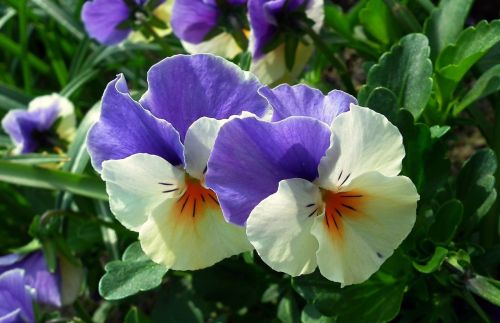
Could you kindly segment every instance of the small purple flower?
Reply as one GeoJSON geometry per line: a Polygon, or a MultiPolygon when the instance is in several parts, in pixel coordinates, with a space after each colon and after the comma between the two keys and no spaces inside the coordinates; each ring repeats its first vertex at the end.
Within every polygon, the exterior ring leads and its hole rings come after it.
{"type": "Polygon", "coordinates": [[[148,90],[138,102],[131,98],[125,80],[121,75],[109,84],[104,93],[100,119],[89,132],[87,143],[93,166],[105,181],[112,211],[118,220],[129,229],[138,232],[142,249],[154,261],[176,270],[192,270],[207,267],[227,257],[249,250],[250,246],[241,228],[225,222],[216,195],[204,185],[204,181],[209,155],[220,127],[229,120],[245,112],[261,116],[267,111],[267,103],[256,91],[261,85],[253,75],[240,69],[234,64],[216,56],[200,54],[191,56],[179,55],[167,58],[152,67],[148,73],[148,90]]]}
{"type": "Polygon", "coordinates": [[[10,136],[16,147],[14,153],[20,154],[31,153],[41,151],[51,151],[58,148],[64,148],[73,138],[75,131],[75,121],[74,108],[71,102],[65,98],[57,94],[53,94],[35,98],[30,102],[27,110],[15,110],[9,111],[2,121],[2,126],[7,134],[10,136]]]}
{"type": "Polygon", "coordinates": [[[253,57],[251,71],[256,74],[263,83],[270,84],[292,81],[301,72],[312,52],[311,40],[304,33],[299,24],[309,24],[316,33],[322,28],[324,16],[323,0],[248,0],[248,8],[251,34],[249,47],[253,57]],[[295,43],[295,61],[292,67],[285,60],[285,43],[291,44],[295,43]],[[294,38],[295,42],[285,42],[285,38],[294,38]]]}
{"type": "MultiPolygon", "coordinates": [[[[102,44],[109,45],[115,45],[126,39],[132,33],[132,26],[137,17],[145,15],[144,6],[149,2],[145,0],[92,0],[85,3],[82,9],[81,16],[83,23],[88,34],[102,44]],[[126,27],[122,25],[128,22],[130,22],[126,27]]],[[[155,4],[152,9],[159,8],[161,4],[166,0],[160,0],[155,2],[149,1],[155,4]]],[[[161,17],[165,16],[163,13],[156,16],[161,17]]]]}
{"type": "Polygon", "coordinates": [[[181,41],[187,51],[194,54],[201,53],[208,53],[231,58],[246,49],[246,45],[241,43],[247,41],[244,31],[248,29],[246,21],[246,4],[247,0],[226,0],[222,1],[208,0],[176,0],[172,10],[172,28],[174,33],[181,41]],[[234,38],[235,33],[242,38],[239,45],[234,38]],[[223,3],[222,7],[219,6],[223,3]]]}
{"type": "Polygon", "coordinates": [[[42,304],[57,307],[61,307],[61,277],[59,267],[55,274],[50,272],[41,251],[37,251],[26,255],[12,254],[0,257],[0,322],[34,322],[34,317],[32,305],[32,301],[42,304]]]}

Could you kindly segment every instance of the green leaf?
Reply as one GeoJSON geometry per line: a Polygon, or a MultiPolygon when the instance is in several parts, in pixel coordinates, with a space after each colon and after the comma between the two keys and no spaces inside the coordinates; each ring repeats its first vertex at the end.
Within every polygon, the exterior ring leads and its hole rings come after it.
{"type": "Polygon", "coordinates": [[[426,22],[424,26],[424,31],[428,38],[431,49],[431,57],[434,62],[438,55],[446,46],[455,41],[462,30],[472,4],[473,0],[441,0],[438,7],[433,10],[431,15],[426,22]]]}
{"type": "Polygon", "coordinates": [[[26,154],[8,156],[4,157],[3,160],[17,163],[22,164],[35,165],[52,164],[63,163],[67,161],[69,158],[63,155],[52,154],[34,153],[26,154]]]}
{"type": "Polygon", "coordinates": [[[399,279],[386,275],[375,275],[367,281],[361,284],[353,285],[342,288],[337,284],[329,281],[316,272],[314,274],[293,278],[292,285],[298,293],[310,303],[312,303],[319,312],[327,316],[337,316],[337,322],[369,322],[373,323],[391,321],[399,312],[406,284],[406,279],[399,279]]]}
{"type": "Polygon", "coordinates": [[[451,128],[450,126],[442,126],[436,125],[431,127],[430,128],[431,134],[431,138],[434,140],[439,139],[447,133],[448,133],[451,128]]]}
{"type": "Polygon", "coordinates": [[[8,182],[13,184],[53,190],[64,190],[76,194],[93,198],[104,200],[108,199],[104,184],[99,178],[85,175],[79,175],[57,170],[48,169],[30,165],[19,164],[6,161],[0,159],[0,181],[8,182]]]}
{"type": "Polygon", "coordinates": [[[398,39],[402,35],[401,28],[399,28],[397,20],[393,16],[390,10],[384,2],[383,0],[369,0],[363,9],[359,12],[359,19],[365,30],[381,43],[385,45],[391,44],[398,39]]]}
{"type": "Polygon", "coordinates": [[[4,110],[19,109],[27,109],[27,107],[32,98],[23,92],[16,90],[10,88],[0,84],[0,109],[4,110]]]}
{"type": "Polygon", "coordinates": [[[361,90],[358,96],[360,103],[364,105],[368,100],[371,93],[378,87],[384,87],[389,89],[396,95],[399,105],[408,110],[413,114],[415,118],[418,118],[426,106],[431,94],[432,86],[432,64],[428,57],[430,50],[427,39],[423,34],[410,34],[401,39],[399,43],[392,47],[391,51],[382,55],[378,63],[371,68],[368,74],[367,83],[361,90]]]}
{"type": "Polygon", "coordinates": [[[79,21],[75,19],[60,6],[51,0],[30,0],[39,7],[55,20],[63,27],[71,33],[77,38],[81,40],[86,36],[79,21]]]}
{"type": "Polygon", "coordinates": [[[284,323],[300,323],[300,313],[295,300],[292,293],[287,293],[281,300],[279,304],[277,310],[277,316],[280,321],[284,323]]]}
{"type": "Polygon", "coordinates": [[[106,300],[115,300],[124,298],[135,294],[139,292],[152,289],[160,285],[163,277],[166,273],[168,269],[164,266],[155,263],[146,256],[142,250],[139,242],[135,242],[127,248],[123,255],[122,260],[113,261],[106,264],[105,268],[106,272],[99,282],[99,292],[106,300]]]}
{"type": "Polygon", "coordinates": [[[437,270],[440,268],[448,253],[448,250],[442,247],[437,246],[434,253],[430,260],[425,264],[423,265],[413,262],[413,267],[417,270],[422,273],[429,274],[437,270]]]}
{"type": "Polygon", "coordinates": [[[124,323],[147,323],[151,322],[147,316],[135,306],[132,306],[126,315],[124,321],[124,323]]]}
{"type": "Polygon", "coordinates": [[[497,168],[497,162],[495,154],[491,149],[483,149],[476,152],[465,164],[459,174],[457,180],[457,198],[463,202],[465,218],[463,224],[467,229],[471,229],[473,225],[479,221],[489,210],[492,206],[496,198],[495,181],[494,175],[497,168]]]}
{"type": "Polygon", "coordinates": [[[462,99],[454,109],[453,114],[457,116],[466,108],[471,104],[476,101],[500,90],[500,64],[491,68],[479,77],[479,78],[471,89],[465,95],[462,99]]]}
{"type": "Polygon", "coordinates": [[[486,300],[497,306],[500,306],[500,281],[478,275],[473,278],[468,280],[466,285],[469,290],[474,293],[480,296],[486,300]]]}
{"type": "Polygon", "coordinates": [[[432,240],[437,243],[449,243],[453,238],[462,220],[464,208],[460,200],[453,199],[448,201],[441,206],[437,212],[435,221],[430,228],[429,234],[431,239],[432,240]]]}
{"type": "Polygon", "coordinates": [[[320,313],[312,304],[307,304],[304,308],[301,315],[301,322],[306,323],[334,323],[337,321],[335,317],[325,316],[320,313]]]}
{"type": "Polygon", "coordinates": [[[373,110],[386,116],[390,121],[394,121],[400,109],[397,97],[395,95],[392,91],[386,88],[382,87],[376,87],[370,94],[366,104],[369,108],[373,110]]]}

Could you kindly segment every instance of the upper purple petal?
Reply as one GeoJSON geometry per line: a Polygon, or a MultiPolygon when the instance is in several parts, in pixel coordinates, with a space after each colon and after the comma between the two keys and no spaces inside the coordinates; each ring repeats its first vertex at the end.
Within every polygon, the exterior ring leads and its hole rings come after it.
{"type": "Polygon", "coordinates": [[[61,307],[60,284],[61,277],[60,279],[59,267],[55,273],[51,273],[48,267],[42,252],[41,251],[37,251],[24,256],[15,254],[2,257],[2,266],[0,266],[0,274],[15,269],[23,269],[25,272],[24,276],[25,284],[35,290],[35,298],[37,302],[54,306],[61,307]]]}
{"type": "Polygon", "coordinates": [[[43,132],[49,130],[58,118],[59,111],[59,106],[54,103],[54,104],[31,111],[27,110],[13,110],[8,112],[6,116],[2,120],[2,126],[7,134],[9,135],[16,144],[22,146],[20,153],[26,153],[35,152],[39,147],[35,132],[43,132]]]}
{"type": "Polygon", "coordinates": [[[207,34],[216,26],[219,14],[219,11],[214,1],[192,0],[175,0],[172,10],[171,21],[172,30],[177,37],[185,41],[196,44],[202,42],[207,34]]]}
{"type": "Polygon", "coordinates": [[[265,97],[273,108],[273,121],[278,121],[291,116],[307,116],[315,118],[324,122],[330,125],[339,114],[349,111],[350,103],[357,104],[357,100],[349,94],[338,90],[334,90],[330,92],[325,96],[321,91],[302,84],[291,86],[287,84],[283,84],[273,89],[266,87],[259,89],[259,93],[265,97]]]}
{"type": "Polygon", "coordinates": [[[296,10],[302,6],[305,8],[309,5],[310,0],[248,0],[248,8],[250,25],[255,42],[252,47],[252,54],[254,59],[258,59],[264,55],[264,48],[277,34],[279,30],[278,22],[278,18],[282,13],[296,10]]]}
{"type": "Polygon", "coordinates": [[[234,119],[221,128],[209,161],[205,184],[216,192],[225,217],[229,222],[239,225],[244,225],[252,209],[265,198],[276,191],[280,180],[292,178],[301,178],[312,181],[318,176],[318,166],[330,143],[330,131],[326,123],[307,117],[291,117],[275,123],[262,121],[255,118],[234,119]]]}
{"type": "Polygon", "coordinates": [[[24,269],[13,269],[0,275],[0,322],[34,322],[34,314],[30,295],[25,285],[24,269]]]}
{"type": "Polygon", "coordinates": [[[131,12],[124,0],[93,0],[85,3],[82,9],[81,16],[83,22],[86,30],[89,35],[101,43],[107,45],[114,45],[126,39],[131,31],[131,29],[119,29],[117,28],[119,24],[128,19],[131,12]]]}
{"type": "Polygon", "coordinates": [[[143,106],[151,111],[156,117],[167,120],[176,128],[183,141],[187,130],[192,123],[201,117],[209,117],[217,119],[224,119],[233,115],[237,115],[244,111],[250,112],[260,116],[266,112],[267,102],[256,92],[261,85],[256,77],[248,72],[244,72],[236,65],[216,56],[205,54],[197,55],[178,55],[165,59],[152,67],[148,73],[148,82],[149,88],[140,101],[143,106]]]}
{"type": "Polygon", "coordinates": [[[137,153],[147,153],[161,156],[175,166],[183,163],[183,146],[180,141],[178,133],[171,124],[154,116],[131,98],[123,75],[119,75],[116,79],[109,83],[103,95],[100,120],[90,129],[87,141],[88,149],[93,167],[100,172],[103,161],[121,159],[137,153]]]}

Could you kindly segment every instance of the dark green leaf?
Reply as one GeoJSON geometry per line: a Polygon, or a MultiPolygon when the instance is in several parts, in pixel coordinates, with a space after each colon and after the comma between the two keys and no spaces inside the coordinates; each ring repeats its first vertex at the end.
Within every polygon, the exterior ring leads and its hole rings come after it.
{"type": "Polygon", "coordinates": [[[371,93],[378,87],[385,87],[392,91],[396,96],[398,100],[399,106],[409,110],[413,114],[415,118],[418,118],[426,106],[431,94],[432,84],[432,64],[428,57],[430,51],[427,39],[423,34],[410,34],[401,39],[399,43],[392,47],[391,51],[383,55],[377,64],[372,67],[369,72],[366,85],[360,91],[358,97],[360,103],[364,105],[368,100],[371,93]]]}
{"type": "Polygon", "coordinates": [[[112,300],[121,299],[135,294],[139,292],[152,289],[160,285],[163,277],[167,271],[167,267],[155,263],[148,258],[143,252],[139,242],[135,242],[127,248],[123,255],[122,260],[112,261],[105,266],[106,273],[101,279],[99,283],[99,292],[106,300],[112,300]]]}
{"type": "Polygon", "coordinates": [[[295,300],[292,293],[287,293],[281,300],[278,306],[277,312],[277,316],[280,321],[284,323],[300,323],[300,313],[295,300]]]}
{"type": "Polygon", "coordinates": [[[479,77],[479,78],[471,89],[465,95],[462,99],[454,109],[453,113],[456,117],[458,115],[466,108],[471,104],[476,101],[500,90],[500,64],[491,68],[479,77]]]}
{"type": "Polygon", "coordinates": [[[104,183],[98,178],[85,175],[79,175],[61,171],[43,168],[35,166],[14,163],[0,160],[0,181],[8,182],[13,184],[55,190],[64,190],[76,194],[103,200],[107,200],[108,198],[105,188],[104,183]]]}
{"type": "Polygon", "coordinates": [[[398,22],[393,16],[390,10],[384,2],[383,0],[369,0],[363,9],[359,12],[359,19],[364,28],[376,39],[382,44],[387,45],[394,43],[402,34],[401,28],[398,26],[398,22]]]}
{"type": "Polygon", "coordinates": [[[427,35],[431,49],[431,57],[434,61],[443,48],[456,40],[459,34],[462,30],[470,8],[472,4],[473,0],[441,0],[438,7],[433,10],[431,15],[426,22],[424,28],[426,36],[427,35]]]}
{"type": "Polygon", "coordinates": [[[151,322],[147,316],[135,306],[132,306],[126,315],[124,321],[124,323],[147,323],[151,322]]]}
{"type": "Polygon", "coordinates": [[[335,317],[325,316],[320,313],[312,304],[307,304],[304,308],[301,315],[301,322],[306,323],[334,323],[337,321],[335,317]]]}
{"type": "Polygon", "coordinates": [[[432,241],[439,243],[449,243],[453,238],[457,229],[461,222],[463,214],[463,207],[462,203],[458,200],[454,199],[447,202],[440,207],[436,215],[435,221],[431,227],[429,234],[432,241]]]}
{"type": "Polygon", "coordinates": [[[38,6],[67,30],[73,34],[77,38],[81,40],[86,36],[79,21],[75,19],[68,13],[58,5],[51,0],[32,0],[32,2],[38,6]]]}
{"type": "Polygon", "coordinates": [[[419,271],[420,272],[427,274],[429,274],[440,269],[441,265],[445,259],[447,254],[448,254],[448,250],[444,248],[437,246],[434,253],[430,260],[425,264],[423,265],[413,262],[413,267],[419,271]]]}
{"type": "Polygon", "coordinates": [[[392,91],[386,88],[382,87],[376,87],[370,94],[368,100],[366,104],[369,108],[386,116],[390,121],[394,121],[400,109],[397,97],[395,95],[392,91]]]}

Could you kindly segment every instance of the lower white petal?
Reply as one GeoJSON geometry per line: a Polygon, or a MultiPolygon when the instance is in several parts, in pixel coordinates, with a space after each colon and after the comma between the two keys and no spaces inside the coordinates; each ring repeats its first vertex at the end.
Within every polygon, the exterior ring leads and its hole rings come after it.
{"type": "Polygon", "coordinates": [[[141,153],[130,156],[120,160],[109,160],[103,162],[101,176],[106,183],[106,189],[110,199],[110,207],[117,220],[130,230],[138,231],[141,225],[143,225],[147,218],[149,213],[158,205],[169,198],[180,196],[184,191],[184,171],[177,168],[159,156],[141,153]]]}
{"type": "Polygon", "coordinates": [[[202,42],[198,44],[189,43],[181,40],[181,42],[186,51],[191,54],[199,54],[208,53],[227,58],[232,58],[242,52],[242,50],[237,44],[233,37],[228,33],[224,32],[216,36],[209,40],[202,42]]]}
{"type": "Polygon", "coordinates": [[[414,185],[408,178],[402,176],[388,177],[376,172],[371,172],[356,178],[330,201],[325,204],[325,214],[317,219],[311,231],[319,242],[317,257],[318,266],[322,275],[331,280],[346,285],[360,283],[368,279],[393,252],[410,232],[415,222],[417,202],[419,198],[414,185]]]}
{"type": "Polygon", "coordinates": [[[250,241],[264,262],[274,269],[295,276],[313,272],[316,267],[316,252],[319,244],[310,231],[312,225],[322,203],[319,190],[314,184],[302,179],[290,179],[281,181],[277,192],[265,199],[254,208],[247,221],[247,234],[250,241]]]}
{"type": "Polygon", "coordinates": [[[139,238],[143,250],[152,260],[174,270],[194,270],[209,267],[225,258],[253,249],[245,235],[244,228],[227,223],[224,218],[214,193],[210,190],[202,187],[199,183],[192,187],[188,187],[184,195],[178,198],[169,199],[157,206],[139,232],[139,238]]]}

